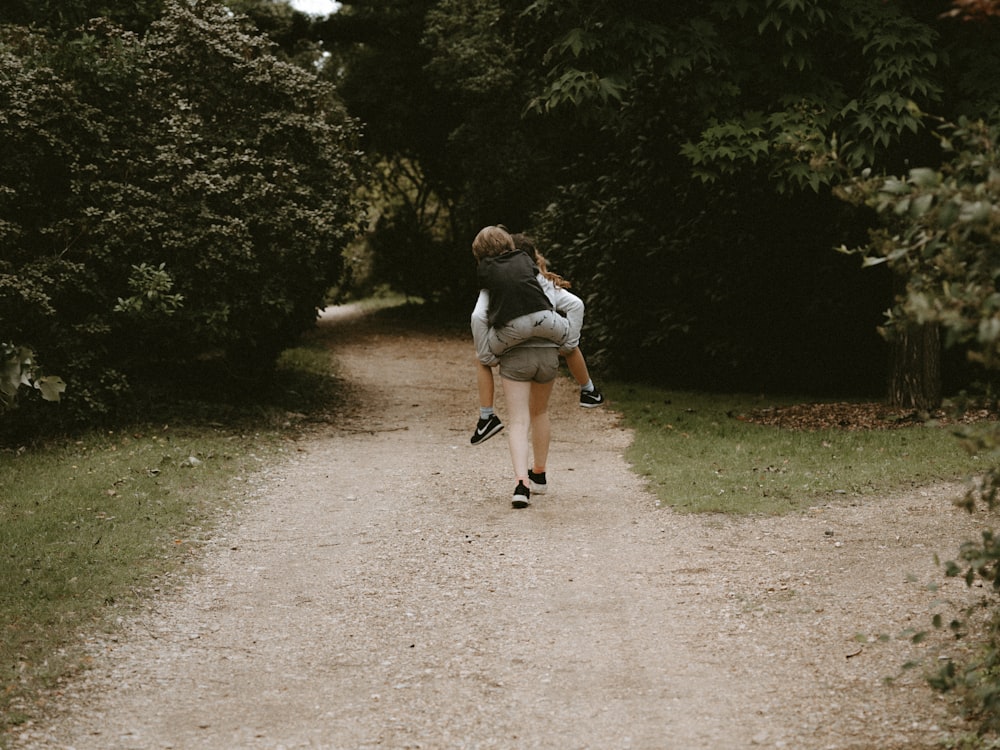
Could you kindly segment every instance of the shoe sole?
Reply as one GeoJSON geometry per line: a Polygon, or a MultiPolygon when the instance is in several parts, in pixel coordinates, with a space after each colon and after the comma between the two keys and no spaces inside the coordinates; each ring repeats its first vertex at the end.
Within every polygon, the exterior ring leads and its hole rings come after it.
{"type": "Polygon", "coordinates": [[[598,403],[579,403],[580,407],[585,408],[594,408],[599,407],[605,405],[603,400],[598,403]]]}
{"type": "Polygon", "coordinates": [[[502,424],[494,429],[488,432],[478,440],[470,443],[474,446],[480,445],[500,432],[505,428],[502,424]]]}
{"type": "Polygon", "coordinates": [[[530,489],[523,487],[520,481],[517,489],[519,490],[523,488],[528,491],[522,494],[522,493],[515,491],[512,497],[512,507],[516,509],[520,509],[528,507],[530,504],[530,489]]]}
{"type": "Polygon", "coordinates": [[[530,485],[530,490],[533,495],[535,494],[542,495],[547,492],[547,484],[537,484],[532,482],[530,485]]]}

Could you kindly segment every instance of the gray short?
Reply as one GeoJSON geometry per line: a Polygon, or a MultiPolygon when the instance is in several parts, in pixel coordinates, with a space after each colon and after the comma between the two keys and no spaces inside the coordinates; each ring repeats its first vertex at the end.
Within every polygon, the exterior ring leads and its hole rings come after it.
{"type": "Polygon", "coordinates": [[[500,376],[514,381],[530,381],[544,384],[553,381],[558,373],[558,349],[553,346],[516,346],[505,352],[500,358],[500,376]]]}

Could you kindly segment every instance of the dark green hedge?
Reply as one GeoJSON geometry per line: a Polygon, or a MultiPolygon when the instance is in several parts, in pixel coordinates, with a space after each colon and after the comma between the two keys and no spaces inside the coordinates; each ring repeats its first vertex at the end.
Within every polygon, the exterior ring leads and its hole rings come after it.
{"type": "MultiPolygon", "coordinates": [[[[338,103],[333,88],[308,71],[277,59],[269,42],[244,21],[212,2],[172,3],[141,37],[98,19],[83,30],[61,37],[16,26],[0,26],[0,341],[32,346],[45,370],[60,374],[69,385],[58,411],[62,418],[85,421],[114,410],[136,374],[216,358],[224,360],[236,380],[269,372],[280,352],[313,323],[327,291],[342,276],[342,250],[358,232],[362,211],[356,197],[364,165],[356,146],[357,128],[338,103]]],[[[29,397],[20,410],[33,408],[29,397]]]]}

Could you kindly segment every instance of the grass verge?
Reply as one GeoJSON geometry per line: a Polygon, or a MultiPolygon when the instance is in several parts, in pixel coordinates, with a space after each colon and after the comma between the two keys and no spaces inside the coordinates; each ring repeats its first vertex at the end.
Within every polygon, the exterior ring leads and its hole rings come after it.
{"type": "Polygon", "coordinates": [[[917,426],[897,429],[848,432],[843,430],[795,431],[745,422],[734,417],[757,408],[795,404],[803,399],[691,393],[619,384],[608,387],[615,408],[623,412],[627,425],[635,430],[635,439],[626,456],[637,472],[648,479],[661,504],[681,511],[772,514],[793,511],[835,498],[870,496],[940,481],[963,480],[977,471],[977,460],[963,449],[951,430],[939,427],[917,426]]]}
{"type": "Polygon", "coordinates": [[[338,386],[330,374],[330,352],[317,338],[283,355],[274,384],[247,401],[186,389],[171,400],[157,390],[158,423],[136,421],[126,427],[51,442],[39,448],[0,451],[0,746],[26,722],[40,715],[47,698],[64,681],[89,665],[84,643],[88,636],[115,628],[116,620],[132,611],[171,574],[195,567],[199,549],[220,517],[238,499],[248,477],[263,464],[277,459],[303,427],[303,421],[337,409],[338,386]],[[170,403],[168,417],[161,404],[170,403]]]}

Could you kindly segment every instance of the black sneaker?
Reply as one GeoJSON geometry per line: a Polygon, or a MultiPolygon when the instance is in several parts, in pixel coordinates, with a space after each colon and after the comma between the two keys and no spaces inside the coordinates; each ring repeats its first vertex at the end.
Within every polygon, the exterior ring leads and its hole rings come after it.
{"type": "Polygon", "coordinates": [[[544,494],[547,490],[546,472],[536,473],[529,469],[528,473],[530,488],[530,492],[537,494],[544,494]]]}
{"type": "Polygon", "coordinates": [[[523,481],[519,481],[517,486],[514,491],[512,499],[512,507],[518,509],[527,508],[530,504],[530,490],[524,485],[523,481]]]}
{"type": "Polygon", "coordinates": [[[500,419],[494,414],[485,419],[479,419],[475,431],[470,439],[471,445],[478,445],[500,432],[504,427],[500,419]]]}
{"type": "Polygon", "coordinates": [[[592,408],[600,406],[604,403],[604,397],[596,388],[588,392],[581,391],[580,396],[580,406],[586,408],[592,408]]]}

